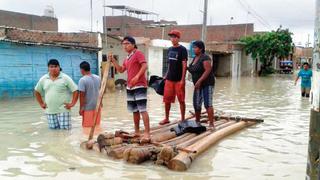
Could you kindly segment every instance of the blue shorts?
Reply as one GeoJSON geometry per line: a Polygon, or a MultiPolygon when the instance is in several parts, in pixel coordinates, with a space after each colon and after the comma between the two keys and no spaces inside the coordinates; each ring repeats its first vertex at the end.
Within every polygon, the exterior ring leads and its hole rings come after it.
{"type": "Polygon", "coordinates": [[[143,88],[131,89],[127,89],[127,105],[128,111],[133,112],[146,112],[147,110],[146,105],[147,107],[147,88],[141,87],[143,88]]]}
{"type": "Polygon", "coordinates": [[[201,111],[202,106],[202,102],[204,102],[205,109],[206,108],[212,107],[213,95],[213,91],[214,87],[212,86],[205,86],[203,87],[199,88],[201,89],[194,90],[193,97],[193,102],[194,110],[197,112],[201,111]]]}
{"type": "Polygon", "coordinates": [[[71,116],[70,112],[66,112],[62,113],[52,114],[47,114],[48,124],[50,129],[67,129],[67,130],[71,129],[71,116]]]}

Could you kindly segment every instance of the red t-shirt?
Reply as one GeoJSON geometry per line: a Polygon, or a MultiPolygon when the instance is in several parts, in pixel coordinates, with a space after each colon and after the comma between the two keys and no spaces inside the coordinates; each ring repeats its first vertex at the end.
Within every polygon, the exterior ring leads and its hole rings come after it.
{"type": "Polygon", "coordinates": [[[131,85],[130,83],[131,79],[132,79],[137,75],[140,70],[143,63],[147,63],[145,59],[145,57],[141,51],[137,50],[135,50],[127,56],[123,63],[123,67],[127,70],[127,77],[128,75],[127,81],[127,85],[129,88],[138,87],[140,86],[147,87],[147,82],[145,73],[141,76],[140,77],[138,81],[135,85],[131,85]]]}

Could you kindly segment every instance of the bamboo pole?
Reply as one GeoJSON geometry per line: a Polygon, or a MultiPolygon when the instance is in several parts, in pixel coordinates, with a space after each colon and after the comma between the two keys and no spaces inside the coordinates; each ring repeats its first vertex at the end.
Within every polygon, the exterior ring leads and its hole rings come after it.
{"type": "Polygon", "coordinates": [[[254,118],[250,118],[238,116],[215,116],[215,119],[225,119],[239,121],[252,121],[257,122],[261,123],[259,122],[264,122],[264,120],[262,119],[254,118]]]}
{"type": "Polygon", "coordinates": [[[209,135],[200,140],[194,144],[186,148],[192,150],[197,151],[194,153],[188,153],[181,151],[180,151],[178,155],[173,158],[169,163],[168,167],[173,170],[178,171],[183,171],[187,170],[190,166],[193,160],[202,153],[220,140],[227,136],[232,134],[246,127],[247,127],[257,123],[255,122],[246,122],[242,121],[235,124],[229,126],[209,135]]]}
{"type": "Polygon", "coordinates": [[[208,130],[208,131],[201,134],[182,143],[178,144],[178,146],[176,147],[186,148],[186,147],[191,145],[212,133],[219,130],[224,128],[228,126],[236,123],[235,121],[231,121],[220,125],[217,125],[214,131],[208,130]]]}
{"type": "MultiPolygon", "coordinates": [[[[169,145],[174,146],[181,143],[193,138],[198,135],[194,133],[186,133],[182,135],[171,139],[166,141],[162,142],[162,144],[166,144],[169,145]]],[[[220,125],[225,123],[228,121],[223,120],[219,120],[221,121],[217,121],[214,123],[215,127],[220,126],[220,125]]],[[[207,129],[207,131],[205,132],[211,131],[207,129]]],[[[200,134],[206,133],[204,132],[200,134]]]]}

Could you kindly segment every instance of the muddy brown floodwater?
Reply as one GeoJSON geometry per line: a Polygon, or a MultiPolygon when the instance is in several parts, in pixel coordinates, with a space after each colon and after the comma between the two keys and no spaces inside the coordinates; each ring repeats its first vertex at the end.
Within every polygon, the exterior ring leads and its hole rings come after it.
{"type": "MultiPolygon", "coordinates": [[[[69,131],[53,131],[48,129],[45,117],[41,109],[33,98],[21,98],[0,101],[0,179],[69,179],[186,179],[218,179],[271,179],[277,180],[281,179],[298,180],[304,179],[306,169],[308,133],[310,104],[308,100],[300,98],[299,86],[293,86],[293,76],[287,75],[263,78],[242,78],[236,79],[218,78],[215,89],[214,100],[214,106],[218,110],[241,116],[264,118],[265,122],[256,126],[251,127],[233,135],[220,142],[196,159],[189,170],[185,172],[173,172],[164,167],[152,165],[151,162],[140,165],[133,165],[127,164],[120,160],[113,160],[105,156],[92,152],[81,150],[78,145],[86,138],[81,127],[81,119],[78,115],[78,107],[73,109],[73,129],[69,131]]],[[[118,91],[111,94],[107,94],[104,100],[103,115],[101,130],[106,131],[113,131],[117,129],[132,131],[133,124],[131,115],[126,111],[125,91],[118,91]]],[[[161,98],[151,88],[148,93],[148,108],[152,125],[156,125],[164,116],[164,109],[161,98]]],[[[186,93],[187,109],[192,111],[192,85],[188,83],[186,93]]],[[[179,118],[178,105],[173,105],[171,118],[179,118]]]]}

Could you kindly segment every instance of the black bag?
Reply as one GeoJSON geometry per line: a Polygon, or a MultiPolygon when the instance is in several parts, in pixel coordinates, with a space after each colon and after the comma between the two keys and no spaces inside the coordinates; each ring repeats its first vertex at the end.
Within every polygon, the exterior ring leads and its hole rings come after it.
{"type": "Polygon", "coordinates": [[[175,131],[176,135],[179,136],[185,133],[193,133],[200,134],[206,131],[206,127],[201,125],[201,123],[197,122],[194,120],[187,120],[189,121],[184,121],[179,123],[178,125],[173,128],[169,129],[172,131],[175,131]]]}
{"type": "Polygon", "coordinates": [[[149,86],[153,88],[156,92],[157,94],[162,95],[164,94],[165,79],[162,79],[164,78],[158,76],[152,75],[150,78],[149,82],[149,86]]]}

